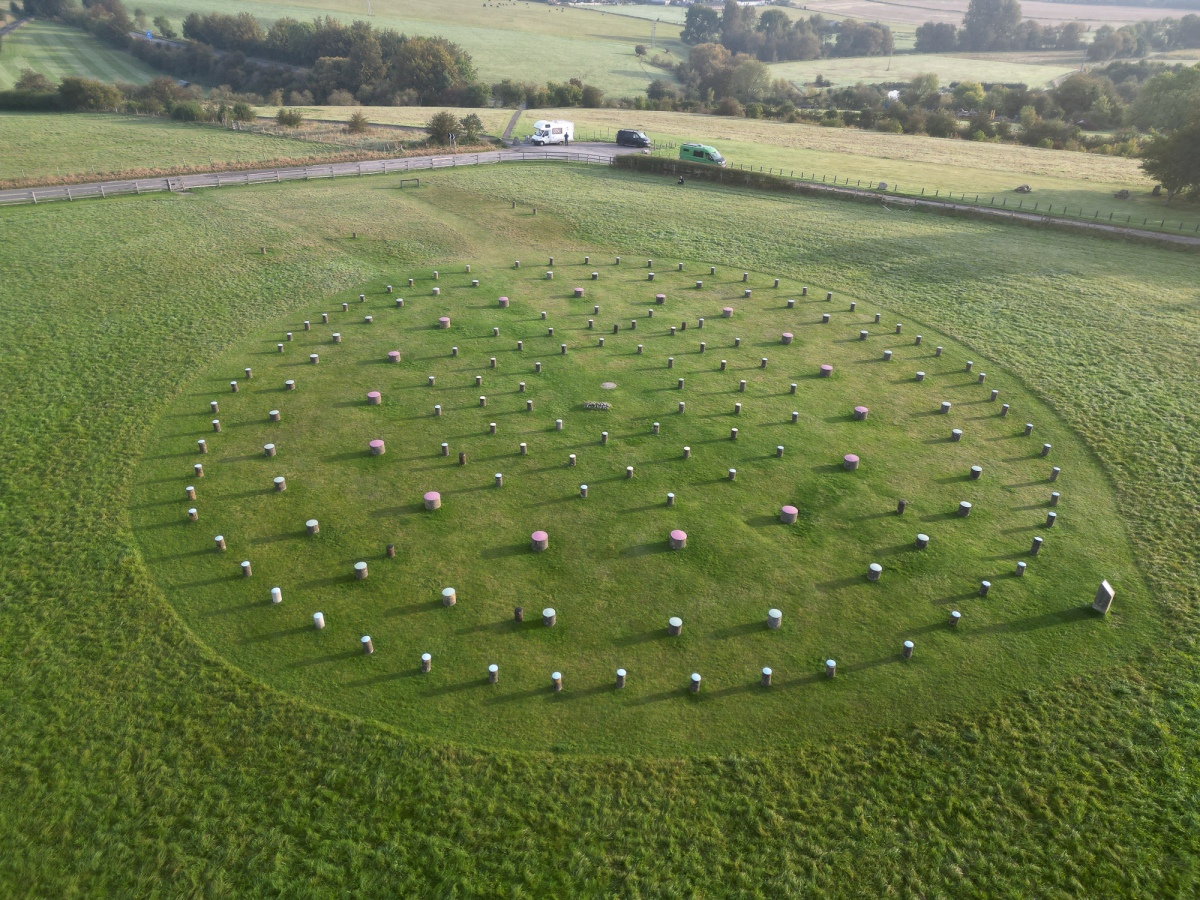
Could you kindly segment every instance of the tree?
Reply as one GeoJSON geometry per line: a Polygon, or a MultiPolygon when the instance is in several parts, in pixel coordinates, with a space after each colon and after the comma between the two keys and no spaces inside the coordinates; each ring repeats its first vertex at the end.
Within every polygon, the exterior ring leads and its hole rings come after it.
{"type": "Polygon", "coordinates": [[[986,94],[981,84],[977,82],[966,81],[958,83],[953,92],[954,101],[960,109],[977,110],[985,102],[986,94]]]}
{"type": "Polygon", "coordinates": [[[1185,191],[1194,195],[1200,192],[1200,118],[1196,118],[1187,126],[1176,130],[1168,135],[1158,135],[1146,144],[1142,153],[1143,160],[1142,167],[1145,172],[1162,184],[1167,191],[1168,205],[1175,195],[1185,191]]]}
{"type": "Polygon", "coordinates": [[[1062,109],[1066,118],[1071,119],[1083,116],[1089,112],[1101,98],[1115,96],[1111,83],[1104,79],[1089,74],[1075,73],[1066,78],[1053,90],[1053,98],[1062,109]]]}
{"type": "Polygon", "coordinates": [[[471,144],[475,143],[479,140],[484,128],[483,122],[477,114],[471,113],[462,119],[461,124],[464,142],[471,144]]]}
{"type": "Polygon", "coordinates": [[[680,37],[685,44],[692,45],[717,42],[721,35],[721,18],[719,13],[709,7],[694,5],[688,8],[685,18],[685,24],[680,37]]]}
{"type": "Polygon", "coordinates": [[[1018,0],[970,0],[963,22],[964,28],[963,39],[966,49],[975,51],[1006,50],[1012,43],[1021,20],[1021,9],[1018,0]]]}
{"type": "Polygon", "coordinates": [[[178,35],[169,19],[165,16],[160,15],[154,18],[152,24],[162,38],[170,40],[177,38],[178,35]]]}
{"type": "Polygon", "coordinates": [[[1192,115],[1200,110],[1200,64],[1189,68],[1163,72],[1148,80],[1143,86],[1133,107],[1133,123],[1143,128],[1171,129],[1187,122],[1192,115]]]}
{"type": "Polygon", "coordinates": [[[957,49],[958,41],[958,27],[951,23],[939,23],[930,21],[923,24],[916,29],[916,37],[915,50],[919,53],[945,53],[952,52],[957,49]]]}
{"type": "Polygon", "coordinates": [[[280,108],[276,117],[276,121],[280,126],[296,128],[300,126],[303,121],[303,117],[299,110],[280,108]]]}
{"type": "Polygon", "coordinates": [[[55,91],[56,87],[47,77],[28,68],[24,68],[20,71],[20,76],[15,85],[15,90],[39,93],[46,93],[55,91]]]}
{"type": "Polygon", "coordinates": [[[362,111],[358,111],[351,115],[346,128],[347,132],[353,134],[359,134],[366,133],[369,129],[369,122],[366,115],[362,111]]]}
{"type": "Polygon", "coordinates": [[[457,134],[461,129],[461,124],[457,117],[446,109],[434,114],[425,125],[431,142],[440,145],[450,144],[451,135],[457,134]]]}
{"type": "Polygon", "coordinates": [[[64,108],[70,110],[107,111],[116,109],[122,101],[122,95],[115,87],[96,81],[74,76],[63,77],[58,90],[64,108]]]}
{"type": "Polygon", "coordinates": [[[597,108],[603,105],[603,91],[592,85],[585,85],[582,91],[580,101],[581,106],[588,108],[597,108]]]}
{"type": "Polygon", "coordinates": [[[911,102],[915,104],[923,104],[931,97],[938,93],[940,82],[937,73],[920,73],[914,77],[910,83],[911,102]]]}

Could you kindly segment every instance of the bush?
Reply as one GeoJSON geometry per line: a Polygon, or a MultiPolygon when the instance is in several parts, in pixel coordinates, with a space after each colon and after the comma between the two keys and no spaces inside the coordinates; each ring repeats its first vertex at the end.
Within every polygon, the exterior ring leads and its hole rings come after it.
{"type": "Polygon", "coordinates": [[[719,100],[715,108],[716,114],[724,116],[737,117],[744,117],[745,111],[741,103],[736,99],[732,97],[726,97],[719,100]]]}
{"type": "Polygon", "coordinates": [[[232,109],[232,118],[238,122],[249,122],[255,119],[254,109],[247,103],[243,102],[236,102],[232,109]]]}
{"type": "Polygon", "coordinates": [[[185,122],[194,122],[201,121],[204,117],[204,112],[199,103],[193,101],[177,103],[173,107],[170,115],[173,120],[185,122]]]}
{"type": "Polygon", "coordinates": [[[461,124],[455,115],[445,109],[434,114],[426,124],[426,128],[431,142],[440,145],[449,144],[452,135],[460,131],[461,124]]]}
{"type": "Polygon", "coordinates": [[[332,106],[357,106],[361,105],[350,92],[343,90],[335,90],[330,93],[326,100],[326,104],[332,106]]]}
{"type": "Polygon", "coordinates": [[[300,126],[303,121],[303,116],[298,110],[292,109],[280,108],[277,113],[276,118],[277,125],[294,128],[300,126]]]}
{"type": "Polygon", "coordinates": [[[347,132],[354,134],[359,134],[366,133],[369,129],[369,122],[366,116],[363,112],[359,111],[352,114],[346,128],[347,132]]]}

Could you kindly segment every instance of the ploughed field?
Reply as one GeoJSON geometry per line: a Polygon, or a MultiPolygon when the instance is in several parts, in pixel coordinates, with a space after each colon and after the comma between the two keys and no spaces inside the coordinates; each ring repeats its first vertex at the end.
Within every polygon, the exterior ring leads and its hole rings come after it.
{"type": "Polygon", "coordinates": [[[472,744],[619,752],[781,748],[812,732],[851,734],[994,703],[1018,689],[1080,673],[1132,651],[1150,612],[1105,480],[1080,440],[1012,376],[935,331],[886,311],[870,293],[852,298],[789,278],[699,261],[553,249],[505,266],[436,260],[436,268],[397,266],[388,284],[372,280],[287,317],[262,323],[186,387],[162,419],[138,470],[134,525],[161,589],[200,638],[240,667],[300,697],[417,732],[472,744]],[[1108,620],[1089,609],[1104,578],[1121,593],[1108,620]]]}

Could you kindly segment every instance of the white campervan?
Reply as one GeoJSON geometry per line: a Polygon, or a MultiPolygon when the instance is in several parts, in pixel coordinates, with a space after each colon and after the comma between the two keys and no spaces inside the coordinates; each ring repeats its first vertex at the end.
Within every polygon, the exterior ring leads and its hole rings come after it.
{"type": "Polygon", "coordinates": [[[531,142],[538,145],[563,144],[568,144],[574,139],[573,128],[573,122],[560,120],[539,120],[534,123],[534,129],[531,142]]]}

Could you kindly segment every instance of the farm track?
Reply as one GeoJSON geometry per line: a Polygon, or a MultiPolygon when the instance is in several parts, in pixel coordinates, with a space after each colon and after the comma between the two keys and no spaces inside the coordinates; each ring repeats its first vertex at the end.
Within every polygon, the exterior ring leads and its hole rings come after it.
{"type": "MultiPolygon", "coordinates": [[[[479,153],[318,164],[276,169],[204,173],[137,179],[122,179],[99,182],[0,191],[0,206],[107,197],[112,196],[305,180],[385,174],[401,174],[464,166],[533,161],[610,165],[617,156],[636,151],[601,143],[580,143],[570,150],[527,148],[479,153]]],[[[1033,225],[1050,226],[1126,239],[1130,238],[1185,247],[1200,247],[1200,237],[1170,234],[1098,222],[1080,221],[1057,216],[976,206],[948,201],[883,194],[877,191],[818,184],[796,182],[805,192],[854,199],[871,199],[888,208],[918,209],[1033,225]]]]}

